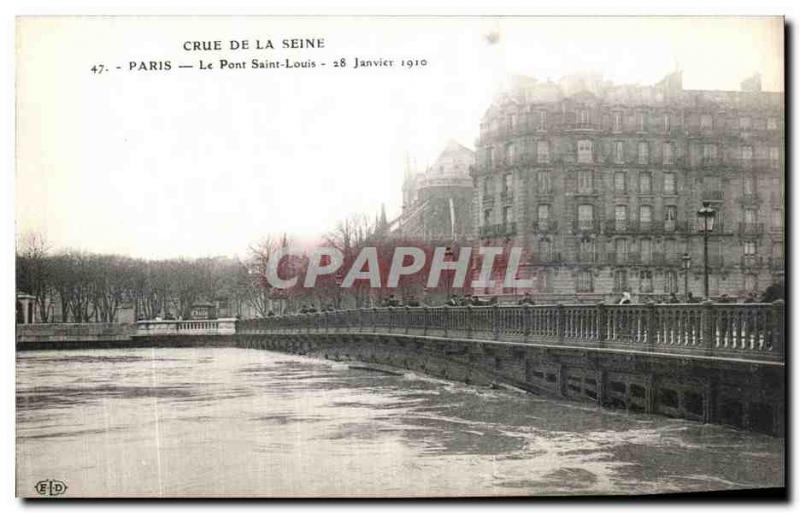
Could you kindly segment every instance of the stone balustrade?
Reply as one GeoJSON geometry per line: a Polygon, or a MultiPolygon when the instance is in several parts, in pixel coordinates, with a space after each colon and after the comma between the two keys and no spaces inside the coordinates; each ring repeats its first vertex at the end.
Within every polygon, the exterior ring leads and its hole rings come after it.
{"type": "Polygon", "coordinates": [[[313,333],[361,332],[366,333],[387,333],[556,345],[622,349],[655,353],[674,353],[754,360],[784,361],[784,303],[779,301],[771,304],[731,304],[727,303],[620,305],[554,305],[434,307],[397,307],[334,311],[271,317],[237,322],[236,334],[313,333]]]}
{"type": "Polygon", "coordinates": [[[236,332],[236,319],[232,318],[220,318],[222,319],[198,320],[145,320],[136,322],[136,331],[135,336],[140,337],[175,336],[176,335],[234,335],[236,332]]]}

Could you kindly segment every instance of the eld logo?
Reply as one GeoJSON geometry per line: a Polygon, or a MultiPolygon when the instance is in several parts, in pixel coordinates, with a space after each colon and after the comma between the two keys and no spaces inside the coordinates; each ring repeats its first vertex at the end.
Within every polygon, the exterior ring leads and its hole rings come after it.
{"type": "Polygon", "coordinates": [[[48,496],[56,496],[64,494],[68,488],[66,484],[57,480],[48,479],[40,481],[35,485],[35,489],[39,495],[48,496]]]}

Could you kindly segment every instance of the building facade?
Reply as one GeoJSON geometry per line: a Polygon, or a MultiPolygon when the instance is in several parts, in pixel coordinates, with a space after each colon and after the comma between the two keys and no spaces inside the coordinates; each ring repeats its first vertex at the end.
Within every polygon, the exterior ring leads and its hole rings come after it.
{"type": "Polygon", "coordinates": [[[434,163],[423,173],[414,174],[408,168],[403,187],[402,213],[398,225],[400,235],[427,241],[461,241],[471,239],[475,233],[473,206],[473,180],[470,176],[470,170],[474,164],[474,152],[454,141],[450,141],[434,163]]]}
{"type": "MultiPolygon", "coordinates": [[[[703,296],[703,236],[698,232],[697,211],[707,201],[716,210],[716,222],[709,238],[710,297],[742,297],[759,293],[784,275],[784,93],[762,92],[757,75],[743,82],[741,91],[683,90],[681,73],[672,74],[653,86],[615,85],[591,75],[565,77],[559,83],[520,78],[490,106],[482,119],[472,174],[475,186],[475,217],[480,245],[521,246],[526,250],[523,273],[534,280],[534,293],[554,299],[589,301],[612,300],[627,291],[640,300],[660,300],[674,292],[682,297],[688,290],[696,296],[703,296]],[[691,257],[688,274],[683,269],[684,253],[691,257]]],[[[491,294],[515,294],[498,283],[491,294]]]]}

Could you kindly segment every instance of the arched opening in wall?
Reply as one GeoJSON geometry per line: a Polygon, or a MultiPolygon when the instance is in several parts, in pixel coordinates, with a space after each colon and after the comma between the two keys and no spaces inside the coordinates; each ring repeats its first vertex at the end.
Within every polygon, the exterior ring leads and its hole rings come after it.
{"type": "Polygon", "coordinates": [[[16,323],[19,324],[24,324],[25,322],[23,306],[21,302],[20,301],[16,301],[16,323]]]}

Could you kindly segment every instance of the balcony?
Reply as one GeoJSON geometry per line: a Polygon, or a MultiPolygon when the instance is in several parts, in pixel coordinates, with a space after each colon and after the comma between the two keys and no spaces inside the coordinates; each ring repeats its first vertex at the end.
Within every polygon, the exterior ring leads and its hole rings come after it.
{"type": "Polygon", "coordinates": [[[763,223],[752,223],[744,222],[738,224],[738,233],[742,235],[758,235],[764,232],[764,227],[763,223]]]}
{"type": "Polygon", "coordinates": [[[550,264],[556,264],[562,261],[560,253],[552,252],[548,252],[544,253],[537,253],[530,256],[529,263],[533,265],[550,264]]]}
{"type": "Polygon", "coordinates": [[[516,235],[516,222],[510,222],[508,223],[481,226],[479,230],[480,237],[500,237],[516,235]]]}
{"type": "Polygon", "coordinates": [[[723,191],[719,190],[713,190],[711,191],[702,191],[701,196],[702,201],[723,201],[724,197],[723,191]]]}
{"type": "Polygon", "coordinates": [[[634,263],[632,260],[632,253],[616,253],[612,252],[607,254],[606,257],[607,263],[613,265],[625,265],[634,263]]]}
{"type": "Polygon", "coordinates": [[[540,233],[554,233],[557,229],[557,221],[553,220],[546,219],[542,219],[534,222],[533,227],[534,231],[540,233]]]}
{"type": "Polygon", "coordinates": [[[495,199],[493,195],[489,195],[488,193],[483,193],[485,194],[482,201],[482,207],[485,209],[489,208],[493,208],[495,203],[495,199]]]}
{"type": "Polygon", "coordinates": [[[780,270],[784,269],[784,257],[770,257],[769,260],[769,268],[773,270],[780,270]]]}
{"type": "Polygon", "coordinates": [[[744,268],[753,268],[760,267],[763,261],[761,256],[757,255],[743,255],[741,261],[741,266],[744,268]]]}
{"type": "Polygon", "coordinates": [[[565,131],[599,131],[604,130],[602,123],[592,122],[575,122],[571,123],[564,123],[561,128],[565,131]]]}
{"type": "Polygon", "coordinates": [[[573,232],[599,232],[599,224],[596,220],[592,219],[593,220],[579,220],[573,221],[573,232]]]}
{"type": "Polygon", "coordinates": [[[716,157],[701,157],[698,163],[699,167],[708,168],[717,166],[721,164],[721,160],[716,157]]]}

